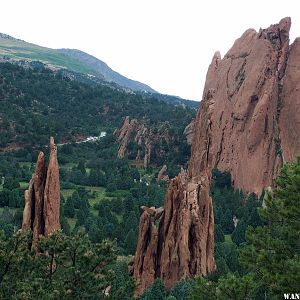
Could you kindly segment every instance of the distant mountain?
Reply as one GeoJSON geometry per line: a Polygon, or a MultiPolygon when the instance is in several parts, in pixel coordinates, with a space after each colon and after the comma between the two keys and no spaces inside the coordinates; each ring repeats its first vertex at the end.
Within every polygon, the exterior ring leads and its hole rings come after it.
{"type": "Polygon", "coordinates": [[[73,49],[58,49],[59,52],[65,55],[82,63],[93,70],[94,72],[103,76],[106,81],[116,83],[121,86],[128,88],[135,91],[140,91],[145,92],[158,93],[147,85],[137,81],[129,79],[126,77],[113,70],[104,62],[91,55],[79,50],[73,49]]]}
{"type": "MultiPolygon", "coordinates": [[[[94,70],[85,65],[79,61],[63,54],[57,50],[39,46],[34,44],[28,43],[22,40],[14,38],[8,35],[0,33],[0,57],[7,59],[18,61],[22,60],[33,61],[40,61],[46,64],[49,68],[54,69],[58,69],[65,68],[75,72],[89,74],[96,76],[97,74],[94,70]]],[[[101,79],[104,79],[103,75],[101,79]]]]}
{"type": "Polygon", "coordinates": [[[179,98],[181,97],[161,94],[157,92],[146,84],[127,78],[124,76],[113,70],[104,62],[91,55],[79,50],[73,49],[53,49],[40,46],[17,39],[6,34],[0,33],[0,61],[5,61],[14,62],[22,65],[38,61],[44,63],[50,70],[63,70],[67,71],[69,77],[74,80],[89,81],[96,83],[101,83],[116,88],[120,88],[130,93],[137,93],[141,95],[151,96],[172,104],[187,106],[194,108],[198,108],[199,102],[179,98]]]}

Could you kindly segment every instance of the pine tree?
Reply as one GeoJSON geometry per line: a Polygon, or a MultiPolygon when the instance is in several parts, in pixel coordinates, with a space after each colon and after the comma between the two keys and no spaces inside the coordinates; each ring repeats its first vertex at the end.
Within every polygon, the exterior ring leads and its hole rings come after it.
{"type": "Polygon", "coordinates": [[[288,293],[299,290],[300,274],[300,207],[300,157],[296,162],[291,164],[286,164],[282,169],[280,175],[276,181],[277,185],[272,196],[270,193],[266,198],[266,209],[261,209],[260,213],[265,225],[248,231],[246,235],[247,244],[241,252],[241,261],[247,269],[256,273],[255,280],[261,283],[268,298],[277,299],[282,299],[284,293],[288,293]]]}
{"type": "Polygon", "coordinates": [[[223,214],[223,219],[221,220],[222,230],[223,230],[225,234],[229,234],[233,232],[234,229],[233,218],[232,212],[228,209],[225,212],[224,216],[223,214]]]}
{"type": "Polygon", "coordinates": [[[64,215],[69,218],[74,218],[75,214],[74,203],[73,198],[69,197],[67,200],[65,205],[64,206],[64,215]]]}
{"type": "Polygon", "coordinates": [[[154,282],[152,286],[146,290],[142,296],[141,295],[140,300],[165,300],[167,294],[163,283],[161,279],[159,278],[157,278],[154,282]]]}
{"type": "Polygon", "coordinates": [[[137,232],[132,229],[131,229],[126,236],[124,243],[124,247],[127,254],[129,254],[134,255],[136,250],[137,240],[137,232]]]}
{"type": "Polygon", "coordinates": [[[215,228],[214,233],[215,242],[223,242],[225,241],[225,237],[221,227],[221,225],[215,224],[215,228]]]}
{"type": "Polygon", "coordinates": [[[86,175],[86,171],[84,161],[81,160],[78,164],[77,169],[84,175],[86,175]]]}
{"type": "Polygon", "coordinates": [[[242,243],[245,242],[245,234],[247,226],[243,219],[239,220],[237,225],[232,234],[232,241],[236,243],[238,246],[242,243]]]}

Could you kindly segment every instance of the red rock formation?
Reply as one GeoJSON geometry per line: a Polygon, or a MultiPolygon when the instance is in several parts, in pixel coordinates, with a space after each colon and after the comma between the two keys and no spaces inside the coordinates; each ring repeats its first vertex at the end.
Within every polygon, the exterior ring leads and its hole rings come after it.
{"type": "Polygon", "coordinates": [[[300,154],[300,115],[300,38],[297,38],[291,46],[290,49],[285,76],[283,79],[283,85],[281,97],[281,109],[280,113],[279,124],[281,147],[284,161],[292,161],[296,156],[300,154]]]}
{"type": "Polygon", "coordinates": [[[192,143],[194,132],[194,124],[195,120],[193,120],[185,127],[184,134],[186,138],[188,145],[191,145],[192,143]]]}
{"type": "Polygon", "coordinates": [[[137,246],[137,253],[142,255],[136,255],[133,266],[133,275],[138,281],[138,287],[136,291],[136,295],[140,295],[149,286],[149,282],[153,283],[157,275],[158,247],[158,228],[155,223],[162,215],[154,209],[144,208],[143,206],[143,212],[140,219],[139,232],[139,238],[137,246]]]}
{"type": "Polygon", "coordinates": [[[164,165],[159,172],[157,178],[157,182],[163,181],[167,182],[169,181],[169,177],[167,171],[167,167],[168,166],[164,165]]]}
{"type": "Polygon", "coordinates": [[[133,134],[135,133],[138,126],[137,121],[136,119],[132,119],[131,122],[128,116],[125,119],[122,127],[114,132],[114,134],[117,138],[120,143],[119,142],[118,157],[120,158],[124,158],[127,150],[128,144],[133,134]]]}
{"type": "Polygon", "coordinates": [[[137,248],[134,264],[134,275],[138,282],[137,295],[153,283],[155,277],[161,277],[169,289],[177,281],[187,276],[205,275],[215,269],[213,251],[214,245],[213,232],[214,224],[212,202],[209,193],[212,169],[217,168],[222,171],[229,171],[235,188],[259,194],[264,188],[273,186],[283,161],[290,161],[300,154],[300,52],[299,37],[289,49],[290,18],[285,18],[278,23],[258,32],[252,29],[245,32],[222,59],[220,53],[216,52],[208,69],[202,102],[194,123],[194,131],[192,143],[192,152],[187,173],[183,172],[171,182],[165,199],[164,210],[158,229],[152,229],[153,224],[146,218],[145,211],[142,216],[138,246],[143,239],[143,247],[137,248]]]}
{"type": "MultiPolygon", "coordinates": [[[[215,55],[208,71],[203,97],[202,106],[195,121],[195,133],[193,141],[192,153],[189,170],[189,175],[193,177],[199,174],[199,169],[204,157],[199,149],[204,142],[207,146],[212,160],[212,165],[222,171],[228,170],[231,174],[235,188],[259,194],[264,187],[271,186],[280,169],[287,146],[282,149],[280,145],[285,145],[284,130],[279,127],[279,120],[288,120],[287,114],[291,108],[287,109],[284,115],[282,110],[283,102],[291,101],[289,97],[284,98],[284,93],[294,89],[296,84],[287,79],[286,70],[287,60],[289,56],[289,31],[291,23],[289,18],[285,18],[279,23],[257,33],[253,30],[247,30],[234,44],[222,60],[219,54],[215,55]],[[201,125],[200,114],[204,111],[211,110],[211,117],[202,121],[209,122],[209,126],[201,125]],[[204,127],[212,132],[212,139],[202,140],[205,136],[203,131],[204,127]],[[292,85],[286,89],[287,82],[292,85]]],[[[294,142],[294,153],[300,153],[298,144],[294,142]]],[[[289,159],[293,158],[289,154],[289,159]]]]}
{"type": "Polygon", "coordinates": [[[60,229],[60,194],[59,173],[57,157],[57,149],[51,136],[50,143],[50,154],[48,168],[46,167],[44,153],[40,151],[38,158],[35,171],[30,181],[28,190],[25,191],[25,205],[23,215],[22,230],[32,229],[33,233],[33,239],[37,240],[41,234],[47,236],[53,232],[60,229]]]}
{"type": "Polygon", "coordinates": [[[118,157],[123,158],[127,155],[131,154],[129,149],[129,143],[134,142],[137,146],[137,151],[135,159],[138,161],[142,160],[145,168],[149,166],[151,159],[152,152],[155,151],[159,155],[164,155],[164,149],[154,149],[154,145],[156,142],[165,143],[169,144],[171,140],[169,134],[169,125],[167,122],[161,125],[161,127],[154,134],[153,130],[147,128],[144,124],[139,122],[135,119],[130,120],[128,116],[125,119],[122,127],[114,132],[114,134],[119,142],[118,157]]]}

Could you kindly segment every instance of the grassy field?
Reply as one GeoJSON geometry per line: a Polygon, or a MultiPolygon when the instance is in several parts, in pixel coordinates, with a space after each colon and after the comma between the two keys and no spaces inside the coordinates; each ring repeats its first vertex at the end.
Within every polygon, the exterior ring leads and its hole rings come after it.
{"type": "Polygon", "coordinates": [[[25,190],[26,189],[28,188],[29,184],[29,182],[22,181],[18,183],[20,183],[20,188],[25,190]]]}
{"type": "Polygon", "coordinates": [[[232,242],[232,239],[230,234],[226,234],[228,235],[225,235],[225,242],[232,242]]]}
{"type": "Polygon", "coordinates": [[[75,72],[96,75],[95,71],[79,61],[61,53],[57,50],[39,46],[19,40],[15,39],[9,39],[0,37],[0,56],[5,56],[13,59],[20,60],[42,61],[44,63],[57,67],[70,69],[70,70],[75,72]]]}
{"type": "Polygon", "coordinates": [[[70,227],[71,232],[75,227],[76,222],[76,218],[67,218],[67,221],[70,227]]]}

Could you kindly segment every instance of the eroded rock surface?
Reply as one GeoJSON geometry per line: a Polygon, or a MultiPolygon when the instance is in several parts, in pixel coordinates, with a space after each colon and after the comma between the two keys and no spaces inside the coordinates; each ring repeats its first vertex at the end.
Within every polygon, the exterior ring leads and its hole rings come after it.
{"type": "Polygon", "coordinates": [[[159,172],[157,178],[157,182],[163,181],[167,182],[169,181],[169,177],[167,171],[167,167],[168,166],[164,165],[163,166],[159,172]]]}
{"type": "Polygon", "coordinates": [[[186,138],[188,145],[191,145],[192,143],[194,132],[194,121],[196,120],[193,120],[185,127],[184,134],[186,138]]]}
{"type": "Polygon", "coordinates": [[[203,157],[200,150],[203,143],[207,144],[212,161],[212,165],[222,171],[230,171],[234,187],[249,192],[261,193],[264,187],[273,186],[274,180],[277,176],[284,160],[290,160],[300,153],[299,140],[299,131],[296,126],[293,130],[289,130],[295,123],[299,125],[299,118],[296,112],[299,107],[299,95],[296,86],[299,82],[299,65],[298,69],[298,76],[295,70],[299,64],[297,58],[298,45],[296,40],[289,52],[289,32],[291,24],[290,18],[285,18],[279,23],[259,32],[251,29],[246,31],[235,43],[222,60],[219,53],[215,54],[208,71],[203,97],[202,106],[198,114],[203,110],[211,110],[211,117],[204,120],[210,124],[206,127],[212,134],[212,139],[206,139],[202,131],[204,127],[197,115],[195,122],[195,130],[189,172],[191,177],[197,176],[203,157]],[[292,97],[288,96],[293,93],[292,97]]]}
{"type": "Polygon", "coordinates": [[[60,194],[59,173],[57,157],[57,148],[52,137],[50,138],[50,154],[48,166],[46,166],[44,153],[40,152],[38,157],[35,171],[30,181],[28,190],[25,191],[25,205],[23,215],[22,230],[32,229],[33,233],[33,239],[37,240],[40,235],[48,236],[55,231],[60,229],[60,194]]]}
{"type": "Polygon", "coordinates": [[[160,127],[152,129],[147,128],[145,124],[139,122],[135,119],[130,120],[128,116],[125,119],[122,127],[114,132],[119,144],[118,155],[119,158],[124,158],[126,155],[131,156],[137,161],[142,161],[145,168],[149,166],[154,150],[157,157],[162,157],[165,153],[164,145],[170,145],[171,139],[169,132],[170,126],[168,122],[162,123],[160,127]],[[136,145],[136,149],[132,149],[132,145],[136,145]]]}
{"type": "Polygon", "coordinates": [[[171,181],[168,189],[160,222],[154,222],[145,208],[141,218],[138,246],[134,262],[134,276],[138,282],[137,295],[141,294],[143,290],[151,285],[156,277],[161,277],[168,289],[176,282],[187,276],[206,275],[215,269],[213,249],[215,244],[213,235],[214,223],[212,201],[209,195],[212,168],[217,168],[222,171],[230,171],[234,188],[259,194],[265,187],[274,187],[274,182],[284,161],[290,161],[300,154],[300,97],[299,93],[300,71],[300,51],[299,38],[289,47],[290,18],[286,18],[276,24],[258,32],[252,29],[245,32],[222,59],[220,53],[216,52],[208,69],[201,107],[198,111],[194,124],[192,143],[192,152],[187,172],[183,171],[171,181]]]}
{"type": "Polygon", "coordinates": [[[283,84],[281,98],[281,107],[279,125],[281,146],[283,158],[284,161],[293,161],[297,155],[300,155],[300,82],[300,38],[297,38],[291,46],[290,49],[285,76],[283,79],[283,84]]]}

